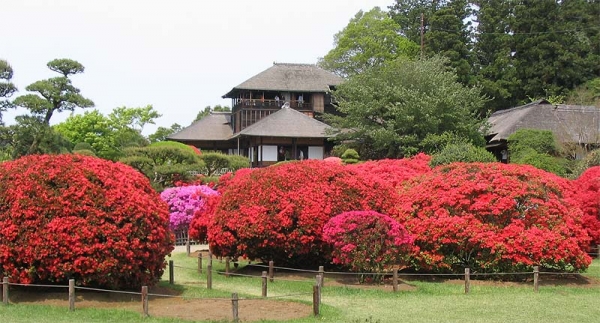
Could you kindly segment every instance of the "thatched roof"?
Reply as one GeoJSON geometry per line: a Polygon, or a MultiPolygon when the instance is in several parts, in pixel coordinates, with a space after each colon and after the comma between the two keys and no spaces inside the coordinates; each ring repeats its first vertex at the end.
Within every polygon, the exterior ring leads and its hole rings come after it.
{"type": "Polygon", "coordinates": [[[588,143],[600,143],[600,108],[593,106],[569,105],[553,105],[545,100],[540,100],[525,105],[495,112],[488,120],[491,126],[488,132],[491,137],[488,143],[498,142],[505,140],[513,133],[520,129],[530,129],[549,130],[553,132],[559,141],[566,142],[570,142],[583,144],[588,143]]]}
{"type": "Polygon", "coordinates": [[[332,128],[326,124],[304,114],[293,109],[285,107],[267,116],[236,134],[235,137],[241,136],[272,137],[305,138],[326,138],[330,136],[326,131],[332,128]]]}
{"type": "Polygon", "coordinates": [[[225,141],[231,138],[233,131],[230,125],[231,115],[229,112],[211,112],[210,114],[195,122],[175,134],[168,136],[168,139],[179,141],[225,141]]]}
{"type": "Polygon", "coordinates": [[[313,64],[301,64],[275,63],[271,67],[240,84],[223,96],[223,98],[235,98],[240,91],[249,90],[277,91],[286,92],[326,92],[330,90],[330,86],[336,86],[343,82],[342,78],[313,64]]]}

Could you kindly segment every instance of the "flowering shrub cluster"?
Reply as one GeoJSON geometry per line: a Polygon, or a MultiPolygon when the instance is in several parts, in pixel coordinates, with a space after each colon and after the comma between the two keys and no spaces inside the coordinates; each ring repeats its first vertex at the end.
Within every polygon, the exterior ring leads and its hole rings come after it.
{"type": "Polygon", "coordinates": [[[160,195],[161,199],[167,203],[169,207],[170,215],[169,217],[170,227],[173,231],[182,230],[187,230],[193,217],[196,212],[203,213],[205,210],[206,198],[218,194],[217,192],[208,186],[204,185],[191,185],[169,188],[165,189],[160,195]]]}
{"type": "Polygon", "coordinates": [[[580,177],[573,181],[573,197],[578,203],[584,214],[583,220],[584,225],[592,239],[594,245],[600,244],[600,166],[596,166],[588,169],[581,174],[580,177]]]}
{"type": "Polygon", "coordinates": [[[408,250],[407,246],[412,240],[405,228],[392,218],[374,211],[350,211],[338,215],[330,219],[323,228],[323,240],[332,245],[333,263],[348,266],[352,271],[365,272],[381,272],[393,265],[399,264],[405,257],[408,250]]]}
{"type": "Polygon", "coordinates": [[[347,166],[350,169],[359,172],[366,177],[376,177],[388,183],[397,188],[402,187],[403,183],[408,180],[431,171],[429,164],[431,157],[422,153],[411,158],[397,159],[386,159],[366,162],[347,166]]]}
{"type": "Polygon", "coordinates": [[[466,267],[491,272],[508,272],[525,270],[537,265],[564,271],[574,271],[586,268],[591,260],[585,252],[591,240],[581,224],[582,211],[563,196],[563,183],[557,182],[554,175],[530,166],[498,163],[457,163],[438,167],[424,176],[415,179],[402,193],[398,202],[401,211],[396,217],[416,239],[413,251],[413,264],[416,269],[422,268],[435,271],[457,270],[454,266],[466,267]]]}
{"type": "Polygon", "coordinates": [[[55,156],[42,155],[30,156],[0,164],[0,273],[19,283],[50,282],[63,283],[72,277],[79,285],[115,288],[132,288],[156,283],[164,271],[164,258],[173,248],[173,238],[168,226],[168,207],[151,187],[147,178],[129,166],[93,157],[66,154],[55,156]]]}
{"type": "Polygon", "coordinates": [[[197,224],[194,219],[190,233],[192,237],[205,231],[202,226],[207,228],[208,239],[215,255],[238,257],[244,255],[251,258],[272,259],[280,263],[312,263],[330,258],[331,254],[325,251],[326,244],[322,240],[322,228],[330,218],[345,211],[357,210],[372,210],[384,212],[393,207],[395,191],[388,183],[377,179],[365,180],[359,172],[353,171],[340,164],[313,160],[306,160],[299,162],[291,162],[251,171],[238,171],[234,177],[228,177],[220,199],[212,215],[206,222],[197,224]]]}

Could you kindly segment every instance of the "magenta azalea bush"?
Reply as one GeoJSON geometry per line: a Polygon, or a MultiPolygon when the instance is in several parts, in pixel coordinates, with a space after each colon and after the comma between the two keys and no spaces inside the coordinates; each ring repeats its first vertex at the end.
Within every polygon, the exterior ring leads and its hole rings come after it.
{"type": "Polygon", "coordinates": [[[219,193],[206,185],[198,185],[194,186],[184,186],[165,189],[161,194],[161,199],[167,203],[169,207],[170,217],[170,228],[175,231],[180,230],[187,230],[193,217],[196,212],[202,212],[205,207],[207,197],[218,195],[219,193]]]}
{"type": "Polygon", "coordinates": [[[332,246],[333,263],[349,267],[352,271],[365,272],[381,272],[395,265],[399,265],[407,254],[408,246],[412,243],[412,239],[404,227],[391,217],[374,211],[352,211],[342,213],[330,219],[323,228],[323,239],[332,246]]]}

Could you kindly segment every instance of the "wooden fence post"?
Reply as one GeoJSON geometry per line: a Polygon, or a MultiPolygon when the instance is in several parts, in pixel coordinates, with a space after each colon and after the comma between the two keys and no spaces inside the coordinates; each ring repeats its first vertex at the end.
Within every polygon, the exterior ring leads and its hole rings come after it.
{"type": "Polygon", "coordinates": [[[270,282],[273,282],[274,280],[274,263],[271,259],[271,261],[269,261],[269,278],[270,282]]]}
{"type": "Polygon", "coordinates": [[[209,263],[207,267],[207,289],[212,289],[212,265],[209,261],[209,263]]]}
{"type": "Polygon", "coordinates": [[[143,317],[149,317],[148,300],[148,287],[146,286],[142,286],[141,292],[141,296],[143,312],[143,317]]]}
{"type": "Polygon", "coordinates": [[[465,294],[468,294],[470,291],[470,268],[465,268],[465,294]]]}
{"type": "Polygon", "coordinates": [[[394,268],[393,271],[393,277],[392,282],[393,288],[393,292],[398,292],[398,268],[394,268]]]}
{"type": "Polygon", "coordinates": [[[318,284],[315,284],[313,287],[313,312],[314,316],[318,316],[319,314],[319,307],[320,303],[319,294],[319,288],[318,284]]]}
{"type": "Polygon", "coordinates": [[[200,251],[198,254],[198,274],[201,274],[202,272],[202,255],[200,251]]]}
{"type": "Polygon", "coordinates": [[[173,285],[174,283],[174,262],[173,260],[169,260],[169,284],[173,285]]]}
{"type": "Polygon", "coordinates": [[[73,279],[69,279],[69,285],[68,289],[69,299],[69,311],[74,311],[75,309],[75,280],[73,279]]]}
{"type": "Polygon", "coordinates": [[[325,274],[324,270],[324,266],[319,266],[319,274],[321,278],[320,285],[319,283],[321,290],[324,285],[324,274],[325,274]]]}
{"type": "Polygon", "coordinates": [[[600,259],[600,244],[598,245],[597,246],[597,259],[600,259]]]}
{"type": "Polygon", "coordinates": [[[262,271],[262,297],[267,297],[267,271],[262,271]]]}
{"type": "Polygon", "coordinates": [[[229,276],[230,270],[230,258],[228,257],[226,258],[225,267],[225,275],[228,279],[229,276]]]}
{"type": "Polygon", "coordinates": [[[236,293],[232,293],[232,306],[233,318],[233,322],[239,322],[238,303],[238,294],[236,293]]]}
{"type": "Polygon", "coordinates": [[[189,234],[188,232],[188,236],[186,240],[186,255],[189,257],[191,253],[191,248],[190,243],[189,234]]]}
{"type": "Polygon", "coordinates": [[[3,289],[2,295],[3,293],[3,303],[6,305],[10,304],[9,303],[9,278],[7,277],[3,277],[3,281],[2,282],[3,286],[2,291],[3,289]]]}
{"type": "Polygon", "coordinates": [[[209,265],[213,266],[212,265],[212,261],[213,257],[211,250],[210,252],[210,248],[208,253],[209,261],[209,265]]]}
{"type": "Polygon", "coordinates": [[[539,266],[535,266],[533,267],[534,279],[534,290],[536,293],[539,292],[539,266]]]}

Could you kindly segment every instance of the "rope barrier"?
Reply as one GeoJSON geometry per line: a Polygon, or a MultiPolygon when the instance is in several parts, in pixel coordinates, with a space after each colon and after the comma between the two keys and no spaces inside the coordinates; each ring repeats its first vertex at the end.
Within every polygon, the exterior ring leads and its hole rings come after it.
{"type": "Polygon", "coordinates": [[[117,293],[124,294],[141,295],[141,293],[140,292],[124,291],[111,290],[95,288],[83,287],[79,286],[75,286],[75,289],[85,290],[94,291],[104,292],[117,293]]]}
{"type": "Polygon", "coordinates": [[[66,285],[49,285],[35,284],[31,284],[13,283],[8,283],[9,286],[18,286],[35,287],[54,288],[67,288],[70,286],[66,285]]]}

